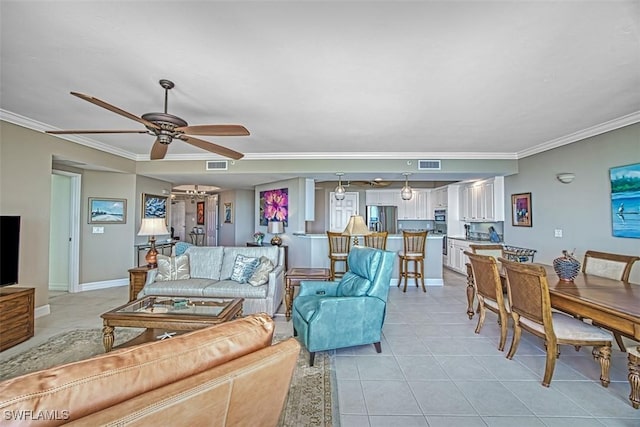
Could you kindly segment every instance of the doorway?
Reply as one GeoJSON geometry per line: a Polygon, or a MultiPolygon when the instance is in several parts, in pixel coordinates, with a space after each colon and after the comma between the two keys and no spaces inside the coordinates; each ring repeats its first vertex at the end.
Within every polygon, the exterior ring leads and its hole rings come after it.
{"type": "Polygon", "coordinates": [[[335,200],[335,192],[330,192],[330,199],[329,231],[336,232],[342,232],[346,227],[351,216],[358,214],[359,198],[359,193],[355,192],[346,192],[344,200],[335,200]]]}
{"type": "Polygon", "coordinates": [[[49,255],[49,290],[55,292],[79,292],[79,247],[80,225],[80,189],[81,175],[64,171],[53,170],[51,184],[50,218],[49,255]]]}

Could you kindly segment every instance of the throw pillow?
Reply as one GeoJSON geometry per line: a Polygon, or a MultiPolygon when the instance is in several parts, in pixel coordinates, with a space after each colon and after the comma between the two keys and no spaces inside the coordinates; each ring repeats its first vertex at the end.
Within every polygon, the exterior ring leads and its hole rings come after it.
{"type": "Polygon", "coordinates": [[[239,283],[246,283],[260,263],[260,259],[255,257],[247,257],[243,255],[238,254],[236,257],[232,272],[230,279],[239,283]]]}
{"type": "Polygon", "coordinates": [[[157,255],[158,271],[156,278],[157,281],[177,280],[190,279],[190,273],[189,260],[187,255],[182,255],[174,257],[171,257],[159,254],[157,255]]]}
{"type": "Polygon", "coordinates": [[[247,282],[253,286],[259,286],[263,285],[267,283],[269,279],[269,273],[273,270],[274,266],[270,259],[262,255],[260,258],[260,263],[251,276],[247,282]]]}

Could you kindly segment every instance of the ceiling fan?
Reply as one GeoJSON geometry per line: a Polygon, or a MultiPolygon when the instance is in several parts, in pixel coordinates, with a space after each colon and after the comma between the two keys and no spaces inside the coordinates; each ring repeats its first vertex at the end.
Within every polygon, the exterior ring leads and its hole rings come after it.
{"type": "Polygon", "coordinates": [[[348,183],[353,184],[359,186],[364,186],[364,187],[368,186],[374,188],[381,188],[389,186],[391,183],[391,181],[385,181],[379,178],[375,178],[375,179],[367,181],[351,181],[348,183]]]}
{"type": "Polygon", "coordinates": [[[164,113],[157,112],[147,113],[139,117],[94,97],[71,91],[71,94],[108,110],[143,124],[148,129],[144,130],[65,130],[45,131],[50,134],[103,134],[144,133],[157,136],[150,153],[151,160],[163,159],[167,152],[168,146],[175,138],[197,147],[222,156],[237,160],[243,158],[244,154],[216,144],[190,136],[194,135],[215,136],[245,136],[251,133],[242,125],[225,124],[219,125],[201,125],[189,126],[187,122],[180,117],[167,113],[168,91],[175,86],[173,82],[162,78],[159,83],[165,91],[164,113]]]}

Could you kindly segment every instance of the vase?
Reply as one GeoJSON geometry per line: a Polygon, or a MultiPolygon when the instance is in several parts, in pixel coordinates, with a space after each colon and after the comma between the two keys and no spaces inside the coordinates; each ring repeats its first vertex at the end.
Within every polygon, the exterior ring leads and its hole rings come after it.
{"type": "Polygon", "coordinates": [[[572,282],[579,273],[581,265],[579,261],[570,255],[566,255],[554,259],[553,264],[554,269],[558,276],[560,280],[572,282]]]}
{"type": "Polygon", "coordinates": [[[255,237],[255,243],[259,245],[262,245],[263,239],[263,237],[255,237]]]}

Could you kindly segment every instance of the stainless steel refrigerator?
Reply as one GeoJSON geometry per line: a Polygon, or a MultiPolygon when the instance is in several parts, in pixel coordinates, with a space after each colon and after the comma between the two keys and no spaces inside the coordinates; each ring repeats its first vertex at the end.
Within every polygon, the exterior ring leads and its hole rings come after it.
{"type": "Polygon", "coordinates": [[[397,206],[380,206],[372,205],[367,207],[367,225],[370,231],[386,231],[390,234],[397,234],[397,206]]]}

